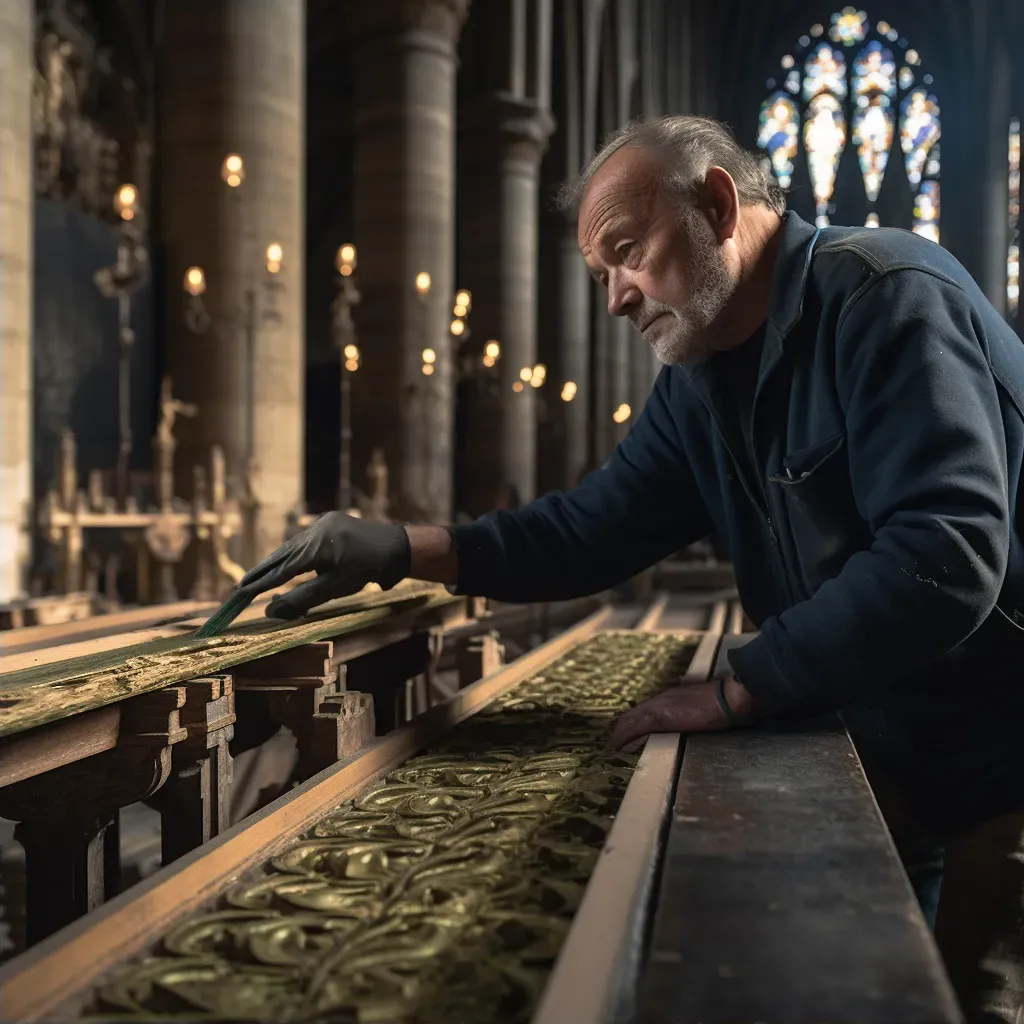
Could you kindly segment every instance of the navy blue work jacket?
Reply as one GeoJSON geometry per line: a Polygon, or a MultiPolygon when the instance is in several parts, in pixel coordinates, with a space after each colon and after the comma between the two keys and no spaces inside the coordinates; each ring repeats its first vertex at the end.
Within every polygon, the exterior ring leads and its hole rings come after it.
{"type": "Polygon", "coordinates": [[[1024,567],[1019,498],[1024,450],[1024,345],[947,250],[912,233],[891,229],[814,228],[791,212],[786,215],[752,407],[742,418],[717,358],[662,370],[641,416],[607,463],[573,490],[548,494],[516,511],[496,512],[454,529],[460,563],[459,591],[514,602],[563,599],[606,590],[701,537],[716,534],[731,553],[743,606],[759,628],[758,637],[729,657],[737,676],[761,704],[778,712],[841,711],[856,740],[912,797],[923,819],[947,831],[1024,804],[1024,635],[1014,618],[1024,603],[1024,567]]]}

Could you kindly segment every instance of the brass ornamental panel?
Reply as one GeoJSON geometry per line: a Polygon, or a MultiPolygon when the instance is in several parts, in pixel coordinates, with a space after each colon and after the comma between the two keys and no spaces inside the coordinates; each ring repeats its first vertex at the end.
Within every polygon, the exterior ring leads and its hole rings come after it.
{"type": "Polygon", "coordinates": [[[88,1015],[94,1020],[321,1022],[325,1024],[511,1024],[530,1020],[638,759],[605,750],[612,722],[629,706],[680,679],[694,653],[697,638],[627,632],[598,634],[558,659],[348,803],[331,811],[303,838],[229,891],[216,909],[189,916],[166,935],[157,954],[122,968],[98,989],[88,1015]]]}

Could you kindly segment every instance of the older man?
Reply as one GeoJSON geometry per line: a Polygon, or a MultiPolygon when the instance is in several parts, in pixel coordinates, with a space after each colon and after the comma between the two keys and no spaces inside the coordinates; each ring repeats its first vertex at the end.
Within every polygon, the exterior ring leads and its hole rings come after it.
{"type": "MultiPolygon", "coordinates": [[[[757,716],[839,710],[892,806],[900,805],[900,835],[943,838],[1024,806],[1024,634],[1017,623],[1024,581],[1018,498],[1024,446],[1024,346],[947,251],[911,233],[886,229],[814,228],[786,209],[782,190],[718,123],[689,116],[629,125],[609,141],[563,198],[578,212],[579,249],[615,316],[627,316],[665,365],[638,421],[605,466],[573,489],[460,526],[381,526],[330,513],[247,575],[240,590],[250,596],[314,568],[320,575],[272,604],[267,614],[288,618],[373,580],[386,587],[409,575],[510,602],[568,598],[607,589],[699,538],[717,533],[731,552],[744,607],[760,630],[756,639],[730,655],[732,673],[722,680],[673,690],[625,714],[615,729],[617,744],[654,731],[716,731],[757,716]]],[[[939,872],[915,880],[926,911],[933,911],[939,872]]]]}

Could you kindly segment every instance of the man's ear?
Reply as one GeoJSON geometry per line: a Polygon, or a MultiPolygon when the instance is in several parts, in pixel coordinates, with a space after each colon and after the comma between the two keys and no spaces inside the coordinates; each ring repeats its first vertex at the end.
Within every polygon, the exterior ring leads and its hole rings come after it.
{"type": "Polygon", "coordinates": [[[730,174],[720,166],[712,166],[706,174],[701,203],[701,207],[711,226],[720,244],[734,235],[738,221],[740,205],[735,183],[730,174]]]}

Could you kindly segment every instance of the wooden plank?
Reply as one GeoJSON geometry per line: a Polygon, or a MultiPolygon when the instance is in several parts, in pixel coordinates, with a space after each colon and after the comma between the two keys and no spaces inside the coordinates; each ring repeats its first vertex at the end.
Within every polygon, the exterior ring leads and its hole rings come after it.
{"type": "MultiPolygon", "coordinates": [[[[746,730],[689,736],[674,799],[648,964],[640,991],[638,1019],[648,1024],[723,1024],[734,1021],[856,1021],[866,1024],[942,1024],[963,1020],[939,955],[898,858],[851,741],[836,719],[801,731],[746,730]]],[[[724,638],[718,667],[725,667],[728,650],[749,640],[750,634],[724,638]]]]}
{"type": "Polygon", "coordinates": [[[116,704],[32,730],[0,739],[0,788],[116,747],[121,721],[121,708],[116,704]]]}
{"type": "Polygon", "coordinates": [[[193,637],[168,637],[117,650],[0,675],[0,737],[199,676],[213,674],[272,653],[365,628],[414,607],[431,608],[466,600],[434,585],[412,585],[381,594],[337,601],[297,624],[285,624],[264,618],[258,623],[234,628],[222,636],[200,639],[193,637]]]}
{"type": "MultiPolygon", "coordinates": [[[[175,619],[144,629],[108,633],[70,643],[37,649],[13,651],[9,654],[0,654],[0,676],[79,658],[94,657],[104,652],[114,651],[160,639],[173,638],[178,639],[196,630],[207,619],[205,615],[197,618],[175,619]]],[[[235,622],[235,628],[265,621],[266,600],[249,607],[235,622]]]]}
{"type": "Polygon", "coordinates": [[[75,993],[87,990],[104,973],[161,937],[176,919],[215,899],[237,876],[271,856],[311,825],[325,810],[358,794],[364,787],[436,740],[440,735],[503,694],[600,629],[611,613],[606,607],[490,677],[479,681],[382,739],[362,753],[332,766],[238,825],[108,903],[87,918],[73,924],[28,951],[0,971],[0,1020],[36,1021],[59,1012],[75,993]]]}
{"type": "Polygon", "coordinates": [[[635,627],[638,632],[649,632],[657,628],[659,622],[662,618],[669,601],[669,594],[663,593],[656,597],[635,627]]]}
{"type": "MultiPolygon", "coordinates": [[[[532,1020],[532,1024],[606,1024],[609,1020],[633,1020],[631,1003],[640,964],[649,897],[655,883],[664,823],[669,812],[682,746],[680,734],[660,734],[648,738],[591,878],[532,1020]]],[[[703,635],[683,680],[684,684],[706,680],[714,665],[721,636],[707,632],[703,635]]]]}
{"type": "Polygon", "coordinates": [[[333,643],[329,640],[321,640],[268,655],[246,663],[243,672],[238,673],[249,679],[280,679],[294,677],[318,676],[325,681],[332,673],[333,643]]]}
{"type": "Polygon", "coordinates": [[[13,653],[20,653],[123,632],[132,629],[152,628],[176,620],[186,620],[211,614],[216,608],[215,604],[190,600],[158,605],[152,605],[96,615],[63,624],[26,627],[8,631],[0,631],[0,655],[6,656],[13,653]]]}
{"type": "Polygon", "coordinates": [[[738,599],[730,602],[728,614],[728,624],[725,632],[731,635],[739,635],[743,633],[744,629],[744,614],[742,605],[738,599]]]}

